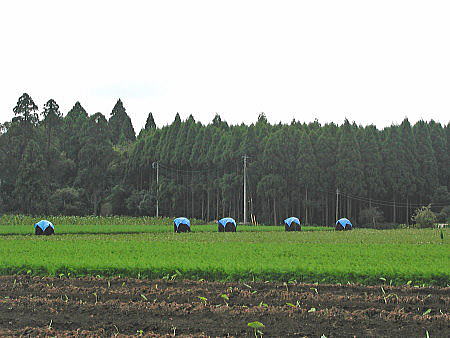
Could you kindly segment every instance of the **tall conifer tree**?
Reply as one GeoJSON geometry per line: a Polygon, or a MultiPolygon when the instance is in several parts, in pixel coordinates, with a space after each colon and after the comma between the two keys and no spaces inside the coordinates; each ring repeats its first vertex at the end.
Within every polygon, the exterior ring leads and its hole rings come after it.
{"type": "Polygon", "coordinates": [[[111,116],[109,120],[109,125],[111,129],[111,136],[113,144],[122,144],[129,143],[135,141],[136,137],[134,129],[130,118],[126,112],[121,99],[118,99],[112,111],[111,116]]]}
{"type": "MultiPolygon", "coordinates": [[[[354,129],[347,119],[341,127],[339,133],[339,142],[336,160],[336,182],[337,186],[342,193],[347,194],[361,196],[365,194],[363,183],[363,172],[361,162],[361,155],[359,145],[356,139],[356,135],[354,133],[354,129]]],[[[351,200],[353,199],[347,197],[347,214],[351,216],[353,215],[351,205],[351,200]]]]}
{"type": "Polygon", "coordinates": [[[29,215],[44,214],[47,212],[47,202],[50,192],[45,182],[48,182],[47,171],[42,169],[46,167],[42,150],[39,144],[34,140],[30,140],[25,149],[22,160],[18,169],[18,174],[15,186],[14,194],[16,205],[16,211],[29,215]]]}
{"type": "Polygon", "coordinates": [[[422,120],[416,123],[413,130],[416,141],[416,147],[415,151],[418,165],[418,174],[417,178],[419,191],[423,192],[421,203],[428,203],[433,193],[438,186],[438,174],[436,157],[433,149],[428,125],[422,120]]]}
{"type": "Polygon", "coordinates": [[[63,123],[62,128],[64,137],[62,137],[62,151],[66,153],[67,157],[76,163],[78,163],[78,156],[81,146],[81,139],[85,130],[86,125],[88,121],[88,115],[86,111],[78,101],[77,101],[71,109],[63,119],[63,123]]]}
{"type": "Polygon", "coordinates": [[[154,120],[153,114],[150,112],[147,117],[144,129],[148,131],[149,130],[156,129],[156,124],[154,120]]]}
{"type": "Polygon", "coordinates": [[[113,159],[114,153],[112,147],[109,127],[105,117],[100,113],[96,113],[89,118],[83,138],[81,141],[81,147],[79,155],[80,161],[78,174],[75,182],[77,186],[81,187],[85,190],[87,199],[91,206],[91,210],[94,214],[98,215],[100,211],[100,203],[105,196],[110,178],[108,174],[109,165],[113,159]]]}

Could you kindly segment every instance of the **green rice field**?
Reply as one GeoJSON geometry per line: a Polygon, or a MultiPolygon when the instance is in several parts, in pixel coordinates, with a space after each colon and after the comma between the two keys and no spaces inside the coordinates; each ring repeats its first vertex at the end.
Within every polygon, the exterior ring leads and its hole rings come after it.
{"type": "MultiPolygon", "coordinates": [[[[123,276],[146,278],[183,278],[213,280],[245,280],[294,281],[377,284],[383,283],[421,285],[450,285],[450,231],[444,228],[443,239],[437,229],[418,229],[384,230],[358,229],[343,232],[319,231],[284,232],[283,227],[261,226],[238,226],[238,233],[217,233],[216,225],[192,225],[193,233],[175,234],[171,225],[57,225],[55,236],[32,236],[33,226],[15,225],[0,225],[0,274],[23,273],[37,275],[78,276],[82,275],[123,276]]],[[[324,227],[305,228],[305,230],[330,230],[324,227]]]]}

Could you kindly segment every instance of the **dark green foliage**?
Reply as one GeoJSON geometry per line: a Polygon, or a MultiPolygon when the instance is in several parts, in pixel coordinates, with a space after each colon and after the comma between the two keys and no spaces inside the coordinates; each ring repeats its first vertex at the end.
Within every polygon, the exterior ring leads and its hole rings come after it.
{"type": "Polygon", "coordinates": [[[450,223],[450,205],[443,207],[437,215],[437,221],[441,223],[450,223]]]}
{"type": "MultiPolygon", "coordinates": [[[[430,203],[433,211],[440,215],[441,209],[449,204],[450,176],[450,125],[420,121],[412,128],[408,120],[381,130],[373,126],[362,127],[346,120],[343,125],[311,123],[270,124],[263,112],[252,125],[230,125],[217,114],[207,126],[197,122],[191,114],[184,122],[178,113],[170,125],[157,128],[152,112],[148,115],[145,127],[136,140],[131,121],[121,100],[115,104],[109,121],[100,113],[89,116],[78,101],[63,118],[56,102],[50,99],[41,110],[42,122],[38,120],[37,107],[29,95],[23,94],[14,110],[16,117],[0,126],[0,212],[45,213],[75,215],[99,214],[100,210],[118,215],[155,215],[158,196],[160,216],[181,216],[209,220],[229,216],[241,221],[243,217],[243,156],[247,155],[247,198],[248,218],[261,223],[281,224],[286,217],[298,216],[304,224],[334,225],[337,187],[340,191],[338,216],[356,220],[373,218],[373,210],[379,211],[389,221],[408,223],[415,208],[430,203]],[[159,185],[156,184],[155,162],[159,162],[159,185]],[[49,197],[41,200],[34,197],[39,192],[49,197]]],[[[380,226],[375,214],[376,227],[380,226]]]]}
{"type": "Polygon", "coordinates": [[[76,162],[78,161],[78,156],[81,146],[81,138],[88,120],[88,115],[84,109],[79,102],[76,102],[72,109],[70,110],[64,118],[63,121],[61,140],[62,151],[66,154],[68,158],[76,162]]]}
{"type": "Polygon", "coordinates": [[[339,142],[335,169],[336,175],[336,185],[343,193],[347,193],[355,195],[364,195],[362,163],[361,156],[358,142],[357,142],[354,128],[349,123],[347,119],[344,124],[340,129],[339,142]]]}
{"type": "Polygon", "coordinates": [[[424,139],[417,139],[417,144],[413,133],[412,128],[408,120],[406,118],[400,126],[399,130],[400,132],[400,143],[401,151],[397,155],[401,160],[401,165],[400,169],[402,172],[399,192],[405,196],[409,196],[413,194],[417,191],[418,177],[421,177],[418,173],[419,164],[416,151],[418,143],[422,143],[424,139]]]}
{"type": "Polygon", "coordinates": [[[152,113],[148,113],[150,114],[148,115],[144,129],[148,131],[149,130],[156,129],[156,125],[154,120],[153,115],[152,113]]]}
{"type": "Polygon", "coordinates": [[[78,189],[67,187],[60,189],[56,190],[49,198],[49,209],[51,214],[56,215],[63,215],[78,216],[86,214],[87,208],[83,201],[84,190],[78,189]]]}
{"type": "Polygon", "coordinates": [[[433,194],[439,183],[438,168],[434,150],[433,148],[428,125],[423,120],[416,123],[414,127],[415,145],[415,150],[418,170],[417,181],[419,190],[429,196],[433,194]]]}
{"type": "Polygon", "coordinates": [[[135,190],[125,199],[125,205],[128,211],[128,214],[135,216],[153,215],[155,211],[155,196],[148,192],[144,190],[139,191],[135,190]]]}
{"type": "Polygon", "coordinates": [[[44,160],[42,149],[36,141],[31,140],[25,149],[22,160],[18,168],[17,178],[13,195],[15,199],[15,205],[16,209],[19,213],[30,214],[35,214],[43,211],[47,212],[47,202],[50,195],[49,187],[45,184],[48,182],[47,172],[45,169],[47,166],[44,160]]]}
{"type": "Polygon", "coordinates": [[[374,196],[380,196],[385,192],[383,172],[383,160],[381,152],[380,133],[373,124],[364,128],[359,129],[358,138],[360,146],[361,161],[364,174],[364,188],[369,199],[374,196]]]}
{"type": "Polygon", "coordinates": [[[356,215],[355,210],[355,202],[349,197],[354,196],[365,196],[366,192],[364,184],[364,179],[363,164],[359,144],[356,137],[357,128],[351,125],[346,119],[344,124],[339,131],[339,143],[337,151],[336,165],[335,168],[336,185],[340,192],[346,195],[345,203],[341,203],[341,209],[338,213],[338,219],[342,214],[349,218],[352,218],[356,215]]]}
{"type": "Polygon", "coordinates": [[[52,99],[51,99],[44,105],[42,114],[43,116],[43,120],[42,122],[46,127],[48,129],[54,128],[60,125],[62,119],[62,115],[59,110],[59,105],[52,99]]]}
{"type": "Polygon", "coordinates": [[[113,159],[114,155],[110,139],[110,130],[107,122],[104,116],[100,113],[96,113],[90,117],[85,130],[84,136],[81,140],[81,148],[79,154],[79,167],[77,176],[75,180],[75,185],[85,190],[87,199],[90,205],[90,212],[98,216],[100,203],[105,196],[111,180],[108,174],[109,165],[113,159]]]}
{"type": "Polygon", "coordinates": [[[398,127],[391,126],[384,131],[384,135],[385,137],[383,147],[384,170],[384,174],[386,185],[388,189],[388,196],[393,196],[395,201],[396,192],[400,190],[402,177],[402,163],[401,158],[399,155],[402,151],[400,133],[398,127]]]}
{"type": "Polygon", "coordinates": [[[38,120],[38,115],[36,112],[38,108],[30,96],[25,92],[19,99],[16,106],[13,111],[16,116],[15,121],[19,121],[23,128],[28,128],[33,125],[37,124],[38,120]]]}
{"type": "Polygon", "coordinates": [[[123,144],[133,142],[136,138],[135,133],[130,117],[128,116],[121,100],[119,99],[116,103],[112,111],[111,116],[109,120],[109,125],[111,129],[111,139],[114,144],[123,144]]]}
{"type": "Polygon", "coordinates": [[[360,212],[359,219],[360,223],[365,225],[369,225],[369,224],[375,227],[377,224],[383,221],[383,213],[376,207],[369,207],[371,208],[366,208],[361,210],[360,212]]]}
{"type": "Polygon", "coordinates": [[[402,203],[406,204],[402,208],[405,213],[404,220],[406,224],[409,224],[410,214],[410,206],[411,200],[415,198],[416,203],[422,203],[422,198],[417,196],[417,187],[419,179],[418,174],[418,169],[419,165],[416,153],[416,141],[409,122],[406,118],[400,126],[392,126],[386,129],[384,133],[383,157],[384,163],[384,174],[386,181],[386,188],[387,194],[385,198],[395,202],[392,211],[392,220],[395,224],[398,220],[398,204],[402,203]]]}
{"type": "Polygon", "coordinates": [[[113,215],[124,215],[128,214],[128,210],[126,204],[126,199],[130,196],[130,192],[128,188],[129,187],[125,187],[122,185],[115,185],[111,190],[111,192],[107,199],[108,199],[109,203],[111,203],[112,211],[113,215]]]}
{"type": "Polygon", "coordinates": [[[447,144],[447,140],[445,130],[440,123],[436,123],[433,119],[429,124],[429,129],[432,146],[437,163],[437,167],[439,183],[442,186],[446,186],[448,182],[449,178],[450,156],[450,152],[447,144]],[[444,169],[447,168],[447,170],[444,169]]]}

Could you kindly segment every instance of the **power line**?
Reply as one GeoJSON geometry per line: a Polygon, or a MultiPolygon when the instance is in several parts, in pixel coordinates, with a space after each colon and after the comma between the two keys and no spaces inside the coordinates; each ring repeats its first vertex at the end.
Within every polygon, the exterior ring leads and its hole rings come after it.
{"type": "MultiPolygon", "coordinates": [[[[396,201],[391,201],[375,199],[346,193],[344,193],[339,189],[339,195],[347,197],[351,199],[362,201],[385,206],[390,206],[407,207],[420,207],[424,206],[424,203],[421,204],[413,203],[403,203],[396,201]]],[[[332,191],[318,188],[313,192],[327,193],[334,196],[336,195],[336,191],[332,191]]],[[[431,203],[425,203],[426,204],[430,204],[437,207],[450,205],[450,201],[447,202],[431,203]]]]}
{"type": "MultiPolygon", "coordinates": [[[[338,188],[335,192],[319,188],[314,191],[317,193],[325,193],[333,195],[336,195],[336,217],[338,217],[339,196],[342,196],[354,200],[369,203],[377,206],[401,208],[406,208],[421,207],[425,204],[409,203],[404,203],[396,201],[392,201],[369,198],[364,196],[360,196],[341,192],[338,188]]],[[[183,169],[175,168],[165,164],[159,162],[153,162],[157,171],[157,182],[158,180],[160,167],[170,171],[188,175],[196,173],[205,174],[214,172],[216,173],[230,171],[234,172],[239,175],[238,167],[234,167],[217,166],[200,169],[183,169]]],[[[246,175],[248,155],[244,155],[243,158],[244,162],[243,167],[243,185],[244,201],[243,206],[244,218],[244,222],[246,222],[247,211],[246,198],[247,189],[246,184],[247,179],[246,175]]],[[[450,200],[449,202],[429,203],[433,206],[438,207],[442,207],[450,204],[450,200]]],[[[157,199],[157,215],[158,213],[158,197],[157,199]]]]}
{"type": "MultiPolygon", "coordinates": [[[[384,206],[389,206],[410,207],[420,207],[424,205],[425,204],[407,203],[402,203],[395,201],[390,201],[373,199],[361,196],[358,196],[350,194],[342,193],[342,195],[344,195],[352,199],[368,202],[375,204],[386,205],[384,206]]],[[[449,204],[450,204],[450,200],[449,202],[433,203],[428,203],[434,206],[445,206],[449,204]]]]}
{"type": "Polygon", "coordinates": [[[165,169],[170,170],[176,172],[185,173],[189,174],[190,173],[201,173],[212,172],[222,170],[225,168],[221,167],[214,167],[202,169],[196,169],[192,170],[175,168],[168,166],[164,164],[160,163],[159,165],[165,169]]]}

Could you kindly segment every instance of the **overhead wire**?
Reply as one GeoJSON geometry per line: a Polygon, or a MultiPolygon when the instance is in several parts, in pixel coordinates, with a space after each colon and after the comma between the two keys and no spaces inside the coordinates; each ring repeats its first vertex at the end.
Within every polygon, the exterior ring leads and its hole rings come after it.
{"type": "MultiPolygon", "coordinates": [[[[377,199],[341,192],[340,191],[338,195],[355,200],[369,203],[375,205],[389,207],[397,207],[401,208],[408,207],[420,207],[425,204],[413,203],[408,203],[390,200],[383,200],[377,199]]],[[[224,172],[228,169],[232,169],[224,166],[218,166],[200,169],[181,169],[172,167],[163,163],[159,162],[159,166],[167,170],[180,173],[189,175],[195,173],[210,173],[214,172],[218,173],[219,171],[224,172]]],[[[450,205],[450,201],[446,202],[428,203],[436,207],[442,207],[450,205]]],[[[336,195],[336,191],[331,191],[319,188],[315,190],[318,192],[327,193],[332,195],[336,195]]],[[[237,174],[240,170],[236,170],[237,174]]]]}
{"type": "MultiPolygon", "coordinates": [[[[369,202],[373,204],[378,204],[387,206],[410,207],[420,207],[424,205],[425,204],[412,203],[408,203],[393,201],[380,200],[376,199],[372,199],[367,197],[359,196],[354,195],[345,193],[338,193],[352,199],[358,200],[366,202],[369,202]]],[[[450,200],[449,202],[431,203],[427,203],[432,205],[433,206],[445,206],[450,204],[450,200]]]]}

